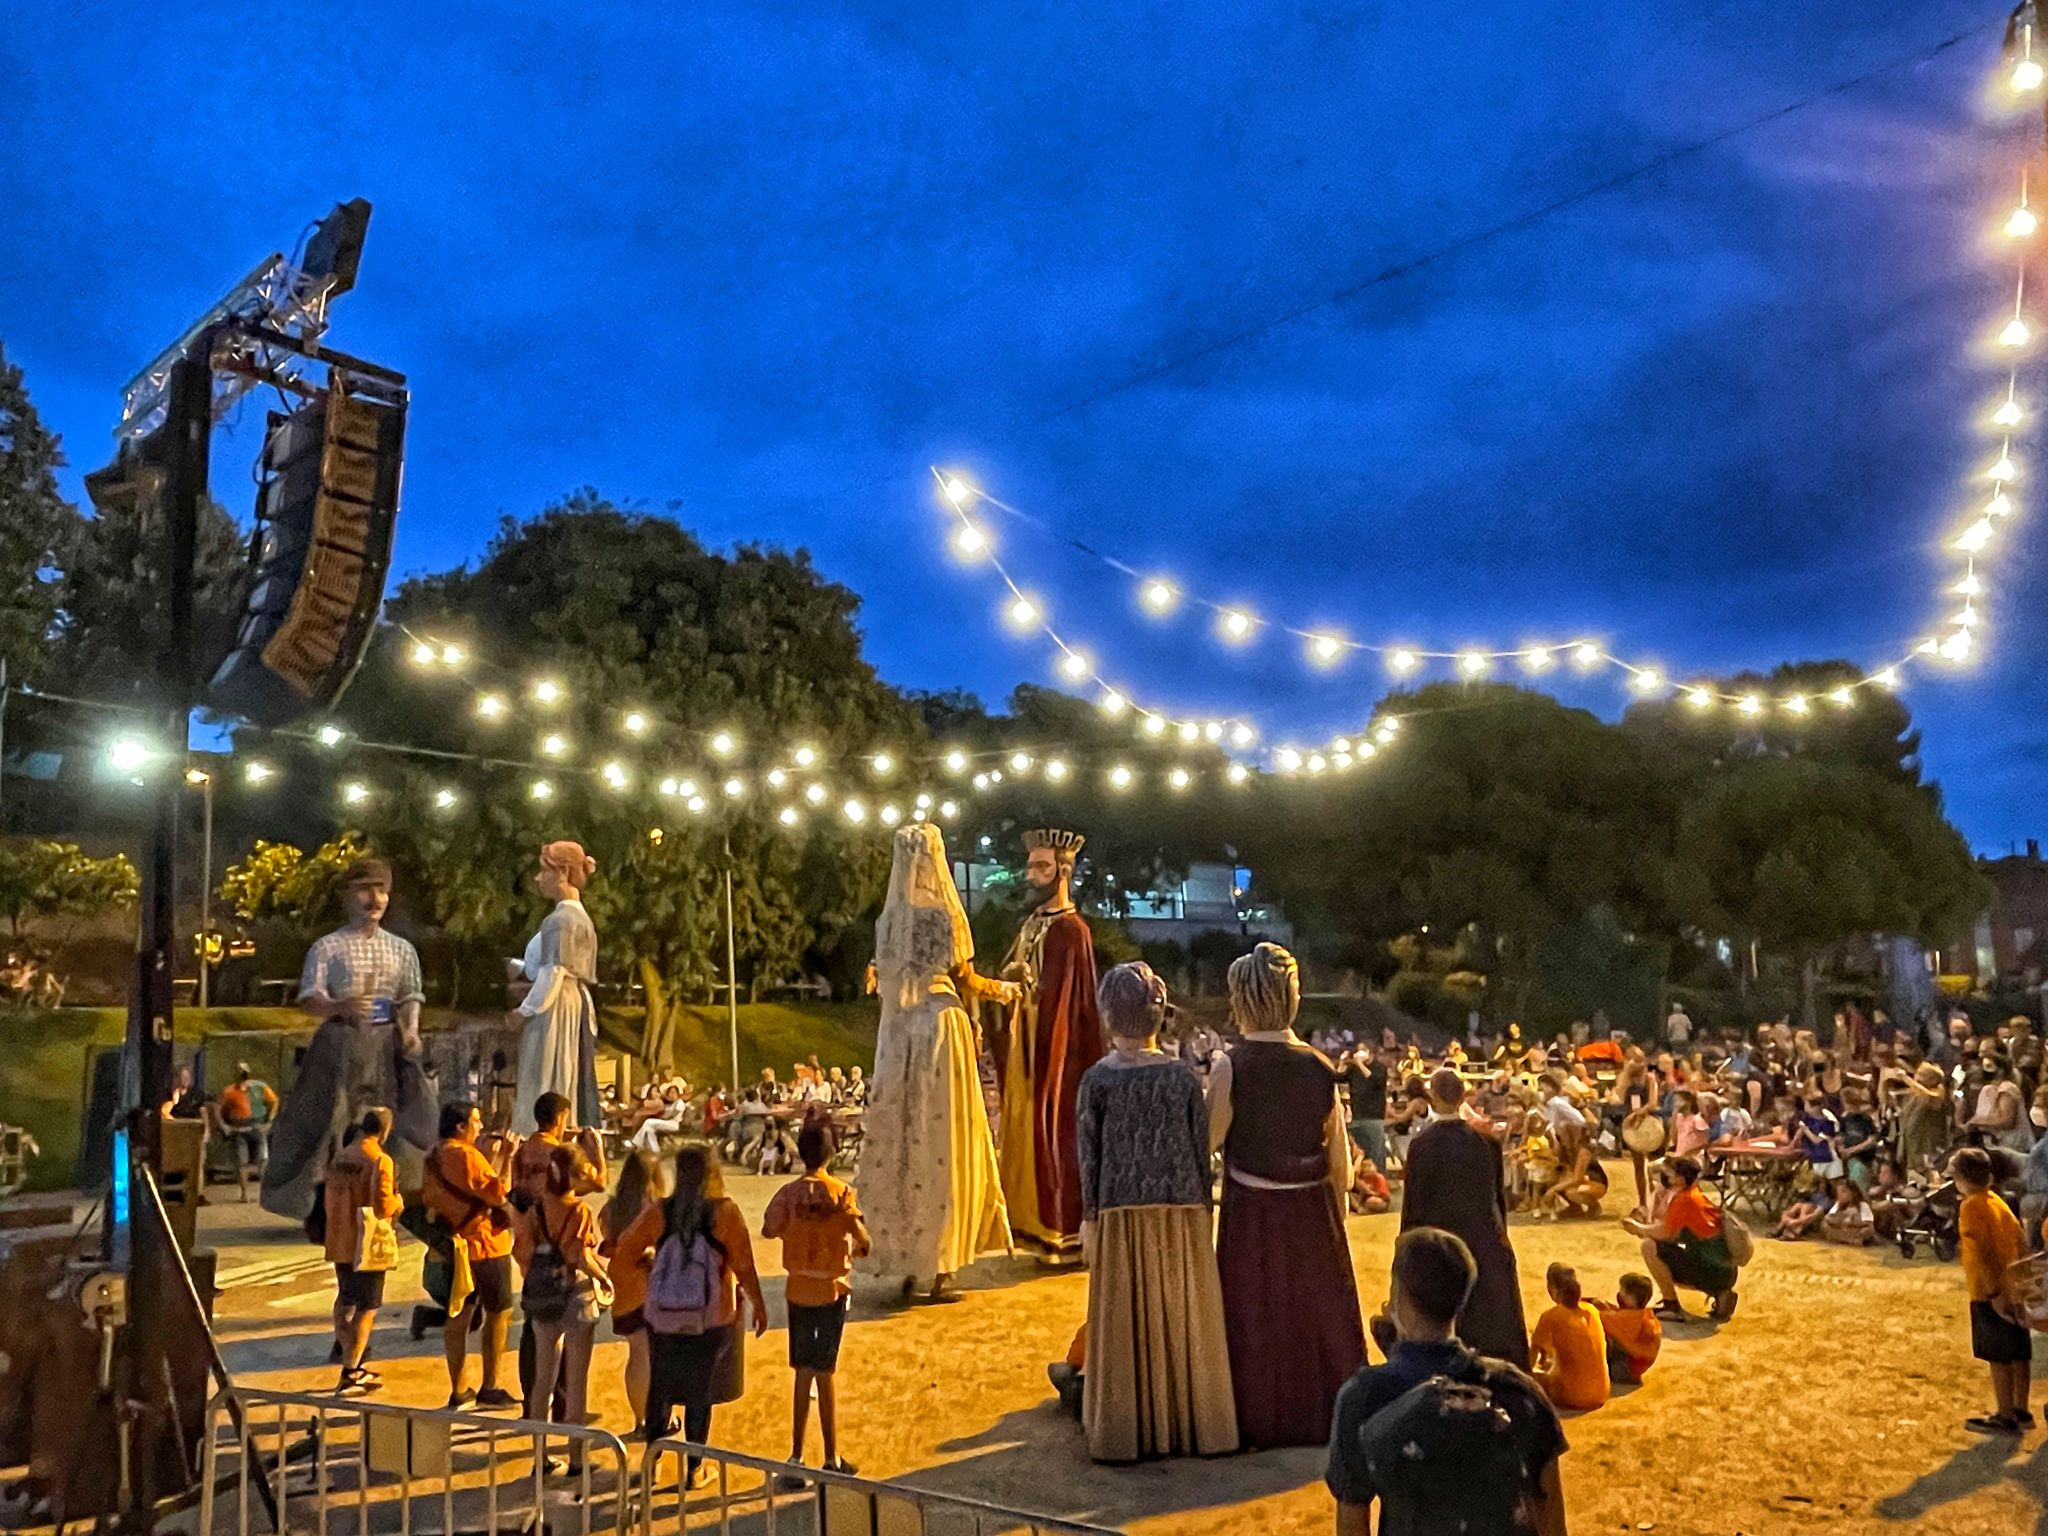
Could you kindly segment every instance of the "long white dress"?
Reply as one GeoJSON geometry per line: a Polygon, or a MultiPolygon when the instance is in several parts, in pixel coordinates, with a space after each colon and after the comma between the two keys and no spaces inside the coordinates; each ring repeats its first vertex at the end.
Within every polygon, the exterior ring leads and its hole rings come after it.
{"type": "Polygon", "coordinates": [[[1008,1248],[1008,1225],[993,1139],[982,1094],[972,1028],[950,973],[971,959],[971,941],[936,828],[921,824],[899,830],[890,893],[878,931],[877,964],[881,1017],[860,1160],[859,1195],[874,1246],[858,1266],[864,1273],[929,1283],[938,1275],[956,1273],[984,1254],[1008,1248]]]}
{"type": "Polygon", "coordinates": [[[512,1129],[524,1137],[536,1129],[532,1106],[540,1095],[553,1090],[569,1100],[573,1117],[582,1118],[590,1111],[582,1102],[582,1066],[594,1047],[598,1019],[590,987],[596,977],[597,937],[593,923],[579,900],[570,897],[559,902],[529,942],[523,960],[523,975],[532,984],[518,1011],[525,1015],[520,1044],[512,1129]]]}

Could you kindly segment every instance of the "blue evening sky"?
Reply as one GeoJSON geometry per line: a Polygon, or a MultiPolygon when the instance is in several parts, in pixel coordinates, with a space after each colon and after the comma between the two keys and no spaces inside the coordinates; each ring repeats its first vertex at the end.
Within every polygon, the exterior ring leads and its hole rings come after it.
{"type": "MultiPolygon", "coordinates": [[[[951,559],[925,465],[951,463],[1062,530],[1263,614],[1441,648],[1591,633],[1682,675],[1842,654],[1876,666],[1954,606],[1932,595],[1988,445],[1981,419],[2002,381],[1987,347],[2012,281],[1992,231],[2041,126],[1993,109],[2000,5],[1987,0],[1879,0],[1849,9],[1748,0],[1436,5],[417,5],[98,7],[19,0],[0,38],[0,336],[71,455],[66,490],[106,457],[120,384],[230,282],[343,196],[376,204],[360,288],[338,303],[332,344],[407,371],[415,391],[398,567],[431,571],[475,556],[498,522],[586,484],[675,513],[706,540],[799,543],[862,596],[870,655],[894,682],[1001,696],[1018,680],[1050,680],[1048,654],[1003,627],[991,573],[951,559]],[[1860,74],[1903,66],[1603,195],[1161,373],[1153,370],[1471,234],[1860,74]]],[[[1191,620],[1160,627],[1137,614],[1129,585],[1030,528],[997,525],[1004,553],[1070,631],[1141,692],[1194,714],[1254,712],[1271,738],[1309,739],[1358,720],[1387,682],[1370,660],[1323,678],[1281,637],[1227,652],[1191,620]]],[[[2048,830],[2042,601],[2048,568],[2023,510],[1991,564],[1987,652],[1965,671],[1915,677],[1909,693],[1953,814],[1983,850],[2048,830]]],[[[1624,700],[1612,678],[1565,693],[1610,715],[1624,700]]],[[[216,457],[220,484],[240,483],[245,443],[216,457]]],[[[2048,400],[2048,367],[2022,381],[2048,400]]]]}

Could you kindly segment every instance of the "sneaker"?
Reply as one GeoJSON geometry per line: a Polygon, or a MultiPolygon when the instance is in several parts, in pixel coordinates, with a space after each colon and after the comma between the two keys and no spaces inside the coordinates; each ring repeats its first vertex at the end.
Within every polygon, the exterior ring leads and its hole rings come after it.
{"type": "Polygon", "coordinates": [[[446,1405],[447,1411],[461,1411],[473,1407],[477,1401],[477,1393],[468,1389],[459,1389],[451,1394],[446,1405]]]}
{"type": "Polygon", "coordinates": [[[1975,1433],[2017,1435],[2024,1431],[2021,1422],[2012,1416],[1995,1414],[1969,1418],[1963,1423],[1965,1429],[1975,1433]]]}
{"type": "Polygon", "coordinates": [[[519,1401],[513,1395],[501,1388],[493,1387],[483,1389],[476,1395],[475,1404],[479,1410],[490,1410],[515,1409],[520,1406],[519,1401]]]}

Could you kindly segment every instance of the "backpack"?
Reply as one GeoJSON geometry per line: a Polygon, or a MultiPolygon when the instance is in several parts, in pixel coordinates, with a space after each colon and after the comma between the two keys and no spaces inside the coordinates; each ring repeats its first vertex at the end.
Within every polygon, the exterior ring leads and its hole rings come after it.
{"type": "Polygon", "coordinates": [[[1371,1481],[1380,1496],[1380,1532],[1385,1536],[1502,1536],[1535,1528],[1531,1504],[1532,1470],[1525,1465],[1515,1421],[1484,1368],[1465,1381],[1440,1374],[1426,1379],[1372,1415],[1359,1432],[1359,1444],[1371,1481]]]}
{"type": "Polygon", "coordinates": [[[642,1317],[654,1334],[700,1334],[733,1321],[725,1305],[724,1257],[701,1230],[689,1236],[671,1234],[659,1246],[650,1276],[642,1317]]]}
{"type": "Polygon", "coordinates": [[[521,1294],[522,1307],[529,1321],[551,1324],[561,1321],[570,1308],[574,1286],[574,1279],[559,1245],[547,1231],[543,1215],[541,1219],[542,1237],[526,1269],[521,1294]]]}

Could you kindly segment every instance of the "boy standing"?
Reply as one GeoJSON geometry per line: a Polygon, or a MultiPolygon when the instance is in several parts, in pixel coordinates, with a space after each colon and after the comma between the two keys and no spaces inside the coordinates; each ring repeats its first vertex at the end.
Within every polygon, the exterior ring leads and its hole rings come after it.
{"type": "Polygon", "coordinates": [[[1405,1536],[1454,1528],[1459,1519],[1471,1530],[1524,1530],[1562,1536],[1567,1528],[1558,1461],[1567,1444],[1557,1416],[1528,1374],[1501,1360],[1473,1354],[1453,1333],[1477,1279],[1477,1266],[1464,1240],[1440,1228],[1415,1227],[1400,1236],[1392,1262],[1390,1318],[1374,1319],[1376,1339],[1390,1326],[1394,1339],[1386,1365],[1361,1368],[1342,1389],[1335,1404],[1326,1481],[1336,1500],[1338,1536],[1370,1536],[1377,1501],[1382,1536],[1405,1536]]]}
{"type": "Polygon", "coordinates": [[[1996,1407],[1992,1414],[1967,1419],[1964,1427],[1975,1432],[2018,1435],[2035,1425],[2025,1401],[2030,1387],[2031,1334],[2018,1318],[2018,1308],[2007,1282],[2008,1267],[2026,1254],[2019,1220],[1992,1190],[1993,1171],[1990,1159],[1982,1148],[1966,1147],[1954,1153],[1948,1171],[1963,1197],[1959,1213],[1960,1253],[1968,1290],[1973,1356],[1989,1365],[1996,1407]]]}
{"type": "Polygon", "coordinates": [[[806,1172],[777,1191],[765,1211],[763,1237],[781,1240],[785,1271],[790,1363],[795,1373],[791,1462],[803,1462],[811,1395],[816,1390],[824,1469],[852,1475],[856,1469],[838,1454],[835,1373],[848,1306],[852,1260],[869,1252],[870,1239],[851,1187],[824,1171],[835,1148],[829,1120],[819,1117],[807,1120],[797,1135],[797,1148],[806,1172]]]}

